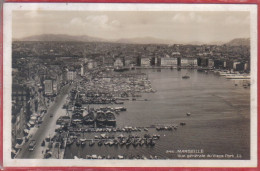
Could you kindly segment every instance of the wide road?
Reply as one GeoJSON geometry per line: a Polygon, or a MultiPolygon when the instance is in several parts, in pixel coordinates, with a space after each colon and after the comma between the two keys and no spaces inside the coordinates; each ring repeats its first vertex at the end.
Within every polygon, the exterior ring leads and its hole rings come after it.
{"type": "Polygon", "coordinates": [[[49,108],[47,112],[44,117],[42,124],[40,126],[32,136],[28,142],[23,145],[23,147],[19,153],[16,158],[25,158],[23,159],[30,158],[43,158],[43,147],[40,146],[42,142],[46,137],[50,135],[54,135],[54,131],[56,126],[56,121],[61,115],[65,115],[66,114],[66,110],[61,108],[63,105],[69,92],[73,85],[67,85],[62,88],[60,92],[57,96],[55,100],[49,108]],[[36,146],[33,152],[28,150],[29,146],[29,143],[32,139],[36,140],[36,146]],[[50,117],[50,114],[53,114],[53,117],[50,117]]]}

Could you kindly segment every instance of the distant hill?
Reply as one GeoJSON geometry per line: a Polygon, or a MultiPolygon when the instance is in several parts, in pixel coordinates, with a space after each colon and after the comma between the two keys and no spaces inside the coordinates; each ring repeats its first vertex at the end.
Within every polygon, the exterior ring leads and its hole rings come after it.
{"type": "Polygon", "coordinates": [[[88,36],[76,36],[61,34],[41,34],[43,35],[38,35],[27,37],[20,39],[13,39],[13,41],[71,41],[90,42],[113,42],[118,43],[137,44],[169,44],[172,43],[168,40],[159,39],[151,37],[130,38],[121,39],[117,40],[110,40],[104,39],[88,36]]]}
{"type": "Polygon", "coordinates": [[[132,38],[120,39],[115,42],[120,43],[136,44],[174,44],[174,42],[170,40],[158,39],[159,38],[149,37],[142,37],[138,38],[132,38]]]}
{"type": "MultiPolygon", "coordinates": [[[[115,40],[104,39],[100,38],[83,35],[79,36],[75,36],[63,34],[44,34],[40,35],[36,35],[19,39],[13,39],[13,41],[65,41],[63,42],[68,41],[89,42],[111,42],[116,43],[137,44],[183,44],[198,45],[202,45],[206,43],[196,41],[185,43],[180,40],[168,40],[151,37],[142,37],[130,38],[126,38],[115,40]]],[[[241,45],[246,46],[250,46],[250,39],[248,38],[236,38],[238,39],[234,39],[229,42],[225,43],[226,42],[215,42],[207,43],[209,45],[221,45],[225,44],[229,46],[239,46],[241,45]]]]}
{"type": "Polygon", "coordinates": [[[227,43],[225,44],[228,46],[250,46],[250,38],[236,38],[238,39],[234,39],[227,43]]]}
{"type": "Polygon", "coordinates": [[[61,34],[44,34],[40,35],[37,35],[24,38],[18,40],[23,41],[74,41],[91,42],[101,42],[105,41],[105,40],[98,38],[84,35],[82,36],[76,36],[61,34]]]}

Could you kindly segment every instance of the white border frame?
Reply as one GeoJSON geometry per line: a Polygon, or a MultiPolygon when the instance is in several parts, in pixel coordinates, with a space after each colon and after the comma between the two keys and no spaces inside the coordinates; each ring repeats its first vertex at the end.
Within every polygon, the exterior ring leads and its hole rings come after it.
{"type": "Polygon", "coordinates": [[[4,3],[4,20],[3,55],[4,53],[3,64],[3,114],[3,129],[3,159],[4,167],[26,167],[35,166],[39,167],[56,166],[95,167],[256,167],[257,165],[257,5],[253,5],[239,4],[235,5],[225,4],[131,4],[127,3],[123,4],[116,3],[114,4],[92,3],[4,3]],[[12,29],[12,11],[17,10],[37,10],[74,11],[152,11],[250,11],[250,17],[251,23],[250,27],[251,53],[251,89],[250,96],[251,100],[250,129],[250,160],[185,160],[181,159],[165,160],[86,160],[65,159],[66,161],[59,159],[11,159],[11,96],[12,74],[11,62],[12,29]]]}

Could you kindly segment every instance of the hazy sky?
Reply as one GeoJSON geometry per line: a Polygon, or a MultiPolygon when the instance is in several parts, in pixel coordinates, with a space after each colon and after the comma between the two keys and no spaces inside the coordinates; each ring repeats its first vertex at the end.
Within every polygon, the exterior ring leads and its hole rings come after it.
{"type": "Polygon", "coordinates": [[[58,34],[81,35],[85,35],[107,39],[135,38],[138,37],[151,37],[182,42],[189,42],[198,41],[206,43],[218,41],[228,41],[235,38],[250,38],[250,12],[235,12],[233,11],[227,12],[164,12],[166,11],[158,12],[98,12],[68,11],[15,11],[13,14],[13,38],[21,38],[33,35],[42,34],[58,34]]]}

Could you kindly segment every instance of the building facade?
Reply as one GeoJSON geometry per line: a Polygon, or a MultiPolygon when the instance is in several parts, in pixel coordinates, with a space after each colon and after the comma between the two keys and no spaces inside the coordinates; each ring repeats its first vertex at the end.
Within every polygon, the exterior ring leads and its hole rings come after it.
{"type": "Polygon", "coordinates": [[[73,81],[76,77],[76,71],[74,70],[69,70],[67,73],[67,80],[69,81],[73,81]]]}
{"type": "Polygon", "coordinates": [[[180,62],[181,60],[181,66],[184,67],[197,67],[198,66],[197,59],[195,58],[181,58],[180,62]]]}
{"type": "Polygon", "coordinates": [[[173,58],[163,57],[165,58],[161,58],[161,66],[170,67],[177,67],[178,66],[178,62],[177,58],[173,58]]]}
{"type": "Polygon", "coordinates": [[[150,58],[144,57],[142,58],[141,59],[141,66],[148,67],[146,66],[150,66],[150,58]]]}
{"type": "Polygon", "coordinates": [[[53,89],[53,80],[51,79],[45,79],[44,82],[44,94],[48,96],[50,96],[54,94],[53,89]]]}
{"type": "Polygon", "coordinates": [[[16,144],[16,140],[23,137],[24,136],[23,131],[26,127],[26,124],[29,119],[32,112],[31,109],[30,104],[30,92],[29,88],[23,85],[15,84],[13,84],[12,87],[12,134],[14,138],[13,139],[13,146],[15,142],[16,144]]]}
{"type": "Polygon", "coordinates": [[[123,61],[119,58],[117,58],[114,63],[114,67],[123,67],[124,63],[123,65],[123,61]]]}
{"type": "Polygon", "coordinates": [[[208,67],[213,68],[214,66],[214,60],[212,59],[208,59],[208,67]]]}

